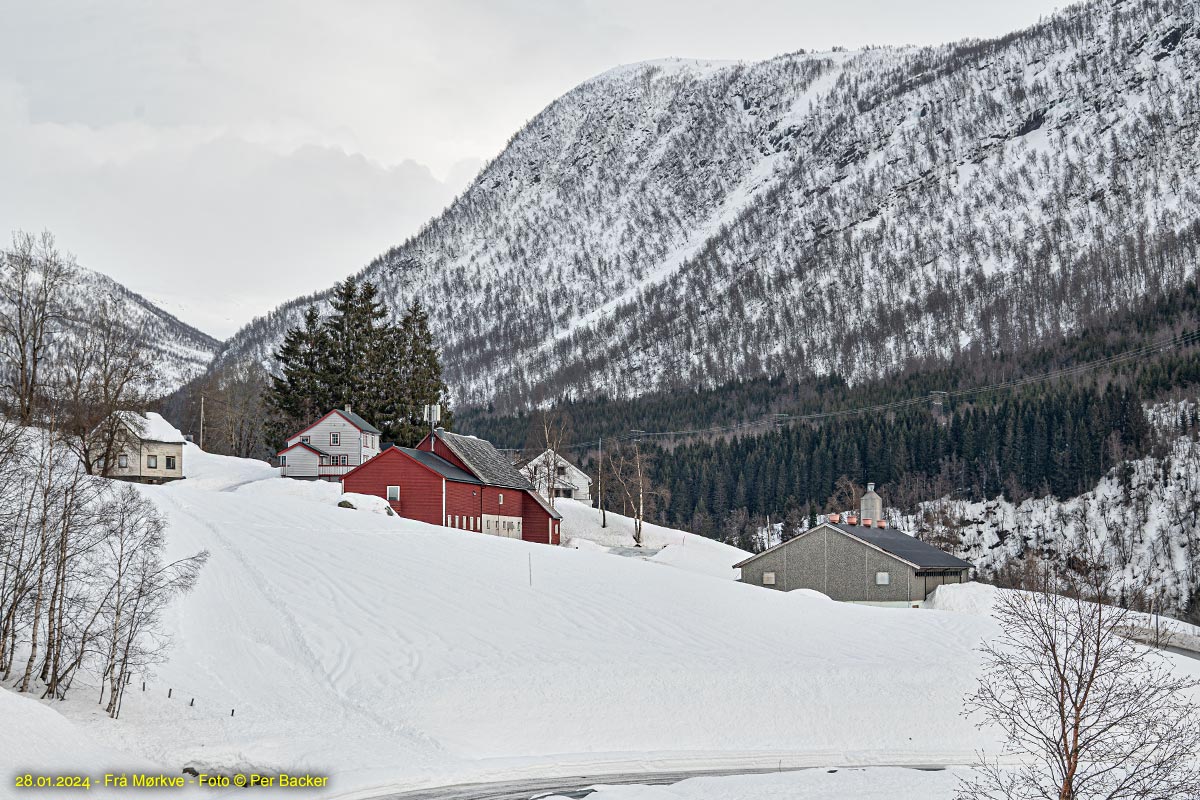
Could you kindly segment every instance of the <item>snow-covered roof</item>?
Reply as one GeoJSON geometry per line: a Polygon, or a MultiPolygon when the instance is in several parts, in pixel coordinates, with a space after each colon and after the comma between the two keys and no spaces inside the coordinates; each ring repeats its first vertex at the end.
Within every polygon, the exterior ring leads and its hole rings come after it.
{"type": "Polygon", "coordinates": [[[144,441],[149,441],[165,443],[185,443],[186,439],[181,432],[159,414],[155,412],[148,412],[142,413],[130,411],[120,411],[116,414],[126,423],[127,427],[144,441]]]}

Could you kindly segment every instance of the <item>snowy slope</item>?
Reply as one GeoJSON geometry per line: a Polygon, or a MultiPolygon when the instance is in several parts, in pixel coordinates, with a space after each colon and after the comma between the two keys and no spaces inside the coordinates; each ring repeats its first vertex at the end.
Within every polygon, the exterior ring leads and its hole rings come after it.
{"type": "Polygon", "coordinates": [[[642,548],[635,547],[633,519],[610,511],[606,515],[608,524],[602,528],[600,510],[571,499],[557,499],[554,506],[563,517],[562,528],[565,545],[569,547],[596,549],[628,557],[639,558],[693,572],[728,579],[735,579],[740,575],[733,565],[749,557],[750,553],[723,543],[694,534],[648,523],[643,524],[642,548]]]}
{"type": "Polygon", "coordinates": [[[986,739],[958,717],[958,700],[970,684],[976,643],[991,630],[989,621],[969,615],[862,608],[780,593],[604,553],[536,545],[433,527],[363,510],[338,509],[335,486],[282,479],[265,463],[205,455],[189,443],[185,455],[188,480],[143,489],[169,517],[171,547],[182,555],[204,547],[212,553],[195,592],[174,605],[166,620],[175,640],[169,661],[148,678],[148,691],[127,694],[120,722],[98,717],[90,689],[76,687],[67,702],[54,705],[97,743],[152,760],[170,772],[183,765],[330,771],[336,790],[527,774],[685,766],[965,763],[986,739]]]}
{"type": "MultiPolygon", "coordinates": [[[[911,359],[1017,348],[1068,331],[1093,314],[1171,289],[1194,274],[1200,203],[1200,29],[1197,0],[1093,1],[1071,6],[1026,30],[992,41],[844,53],[793,53],[755,64],[670,60],[620,67],[585,82],[553,102],[526,126],[442,216],[362,270],[396,310],[415,298],[429,301],[455,401],[513,407],[591,391],[630,397],[659,387],[709,385],[748,375],[836,373],[851,380],[885,373],[911,359]]],[[[287,304],[249,325],[228,342],[220,358],[266,361],[284,332],[319,295],[287,304]]]]}

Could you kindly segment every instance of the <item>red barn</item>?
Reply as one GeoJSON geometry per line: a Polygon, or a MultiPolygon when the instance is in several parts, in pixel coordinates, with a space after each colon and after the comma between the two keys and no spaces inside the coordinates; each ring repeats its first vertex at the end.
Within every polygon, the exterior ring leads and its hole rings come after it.
{"type": "Polygon", "coordinates": [[[391,447],[342,476],[343,491],[384,497],[400,516],[433,524],[547,544],[560,544],[560,517],[535,490],[530,482],[488,442],[474,437],[451,433],[438,428],[414,448],[391,447]]]}

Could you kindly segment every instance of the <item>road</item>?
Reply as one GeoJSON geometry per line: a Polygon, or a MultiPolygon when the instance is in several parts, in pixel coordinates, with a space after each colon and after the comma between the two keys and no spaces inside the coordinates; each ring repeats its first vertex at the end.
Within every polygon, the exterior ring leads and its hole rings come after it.
{"type": "Polygon", "coordinates": [[[1165,646],[1163,650],[1194,659],[1200,660],[1200,653],[1192,650],[1174,646],[1165,646]]]}
{"type": "MultiPolygon", "coordinates": [[[[550,796],[558,796],[579,799],[591,793],[590,787],[600,784],[611,785],[634,784],[667,785],[691,778],[768,773],[778,770],[761,768],[740,768],[725,770],[698,770],[663,772],[644,772],[567,776],[488,783],[470,783],[422,789],[378,796],[372,800],[529,800],[550,796]]],[[[945,768],[938,765],[917,766],[901,765],[909,768],[927,770],[940,770],[945,768]]],[[[863,767],[848,767],[854,769],[863,767]]]]}

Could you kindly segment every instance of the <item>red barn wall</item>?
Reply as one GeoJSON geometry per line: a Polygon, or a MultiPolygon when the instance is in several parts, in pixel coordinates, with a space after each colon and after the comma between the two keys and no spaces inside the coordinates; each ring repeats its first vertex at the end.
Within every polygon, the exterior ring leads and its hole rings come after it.
{"type": "Polygon", "coordinates": [[[386,499],[387,485],[400,486],[400,501],[388,503],[401,516],[437,525],[442,525],[442,478],[419,464],[396,449],[389,449],[342,479],[343,491],[378,496],[386,499]]]}
{"type": "Polygon", "coordinates": [[[446,486],[447,494],[446,501],[447,525],[469,530],[479,530],[477,523],[482,513],[482,503],[483,499],[480,492],[483,487],[475,485],[447,481],[446,486]],[[471,518],[471,523],[464,523],[461,518],[465,516],[471,518]],[[456,515],[459,520],[453,520],[456,515]]]}
{"type": "Polygon", "coordinates": [[[522,503],[522,538],[526,541],[548,544],[552,543],[552,538],[548,523],[552,519],[547,511],[533,498],[525,492],[520,492],[522,503]]]}

